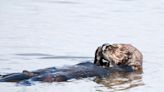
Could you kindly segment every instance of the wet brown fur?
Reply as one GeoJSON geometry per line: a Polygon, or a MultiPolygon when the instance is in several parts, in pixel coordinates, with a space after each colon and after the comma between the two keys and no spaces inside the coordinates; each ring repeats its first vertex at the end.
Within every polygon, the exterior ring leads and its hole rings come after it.
{"type": "Polygon", "coordinates": [[[111,44],[113,45],[107,44],[105,44],[101,46],[97,48],[97,49],[95,53],[95,60],[94,62],[95,64],[104,66],[103,62],[102,64],[103,60],[103,59],[109,62],[107,63],[109,64],[105,64],[105,66],[109,66],[111,67],[117,65],[127,65],[132,66],[133,69],[137,71],[138,70],[142,70],[142,64],[143,58],[142,54],[138,49],[133,46],[129,44],[111,44]]]}

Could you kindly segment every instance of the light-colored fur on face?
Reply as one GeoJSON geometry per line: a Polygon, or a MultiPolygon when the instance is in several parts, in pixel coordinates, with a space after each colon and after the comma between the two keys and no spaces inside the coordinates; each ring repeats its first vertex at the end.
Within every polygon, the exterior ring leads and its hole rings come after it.
{"type": "Polygon", "coordinates": [[[133,46],[129,44],[111,44],[113,45],[107,44],[105,44],[101,46],[101,50],[99,46],[99,54],[100,56],[98,57],[106,60],[110,63],[108,65],[111,67],[115,65],[124,65],[133,66],[131,67],[135,70],[142,70],[142,63],[143,57],[141,52],[133,46]]]}

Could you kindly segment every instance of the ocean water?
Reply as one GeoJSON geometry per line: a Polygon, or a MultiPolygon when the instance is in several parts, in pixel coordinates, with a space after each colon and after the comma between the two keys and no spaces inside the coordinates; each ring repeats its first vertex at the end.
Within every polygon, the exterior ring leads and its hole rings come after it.
{"type": "Polygon", "coordinates": [[[58,67],[73,65],[82,62],[89,61],[93,62],[93,59],[96,48],[104,43],[128,43],[133,45],[139,49],[143,54],[144,58],[143,63],[144,72],[139,77],[135,76],[127,77],[124,78],[120,77],[117,78],[113,77],[112,78],[94,81],[94,78],[87,78],[76,80],[74,79],[67,82],[55,83],[41,83],[39,82],[32,86],[17,86],[16,83],[0,83],[1,92],[67,92],[111,92],[141,92],[145,91],[150,92],[163,92],[164,72],[164,62],[163,64],[164,56],[163,57],[164,49],[164,36],[163,38],[164,30],[164,0],[0,0],[0,74],[4,74],[16,72],[20,72],[23,70],[34,70],[53,66],[58,67]],[[118,82],[120,79],[125,81],[122,83],[118,82]],[[110,80],[112,79],[119,79],[117,80],[110,80]]]}

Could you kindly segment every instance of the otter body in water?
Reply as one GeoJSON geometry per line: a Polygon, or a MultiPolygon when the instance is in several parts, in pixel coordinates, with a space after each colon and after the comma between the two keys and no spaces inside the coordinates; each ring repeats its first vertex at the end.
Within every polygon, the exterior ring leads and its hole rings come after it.
{"type": "Polygon", "coordinates": [[[1,79],[0,77],[0,82],[18,82],[18,84],[25,85],[31,85],[34,81],[51,82],[59,82],[66,81],[70,79],[75,79],[91,77],[105,77],[109,75],[114,72],[133,72],[132,68],[131,67],[123,66],[118,67],[120,68],[112,67],[113,68],[108,67],[104,68],[105,67],[98,66],[93,63],[89,62],[83,62],[85,63],[80,63],[76,65],[60,68],[55,68],[55,67],[43,69],[38,70],[34,71],[27,71],[25,70],[21,73],[13,73],[1,76],[3,77],[1,79]]]}
{"type": "Polygon", "coordinates": [[[109,45],[111,44],[103,44],[102,46],[98,47],[95,53],[95,56],[94,63],[97,65],[111,67],[113,66],[126,65],[130,66],[134,69],[132,70],[138,71],[142,70],[142,64],[143,58],[142,54],[138,49],[133,46],[129,44],[115,44],[109,45]],[[105,60],[106,62],[103,61],[105,60]]]}

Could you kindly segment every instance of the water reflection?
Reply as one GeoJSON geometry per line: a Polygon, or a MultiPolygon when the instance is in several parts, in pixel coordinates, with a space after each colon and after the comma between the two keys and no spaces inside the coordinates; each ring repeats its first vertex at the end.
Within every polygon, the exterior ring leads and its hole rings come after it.
{"type": "Polygon", "coordinates": [[[132,73],[125,73],[115,72],[117,73],[112,73],[111,75],[106,78],[100,79],[102,78],[96,78],[95,81],[96,83],[101,84],[102,84],[110,89],[114,91],[118,91],[125,90],[135,87],[141,86],[145,84],[143,83],[142,79],[142,75],[143,74],[134,72],[132,73]]]}

